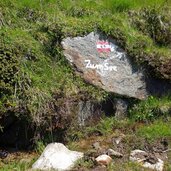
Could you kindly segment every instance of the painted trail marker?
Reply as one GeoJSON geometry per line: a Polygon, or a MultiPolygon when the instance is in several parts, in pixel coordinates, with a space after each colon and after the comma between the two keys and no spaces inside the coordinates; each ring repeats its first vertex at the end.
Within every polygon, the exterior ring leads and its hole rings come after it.
{"type": "Polygon", "coordinates": [[[113,66],[109,65],[109,63],[94,64],[90,62],[92,61],[88,59],[89,60],[85,60],[86,66],[85,67],[89,69],[95,69],[100,70],[103,74],[103,71],[116,71],[117,73],[117,66],[113,66]]]}
{"type": "Polygon", "coordinates": [[[107,53],[111,52],[111,46],[109,42],[105,41],[98,41],[96,44],[97,51],[100,53],[107,53]]]}

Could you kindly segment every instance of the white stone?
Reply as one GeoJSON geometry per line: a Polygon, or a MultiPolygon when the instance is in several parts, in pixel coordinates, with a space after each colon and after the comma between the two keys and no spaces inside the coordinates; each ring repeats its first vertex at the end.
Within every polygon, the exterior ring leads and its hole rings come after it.
{"type": "Polygon", "coordinates": [[[158,162],[154,164],[148,163],[150,162],[146,162],[143,164],[143,168],[144,167],[158,171],[163,171],[164,166],[164,162],[160,159],[158,157],[158,162]]]}
{"type": "Polygon", "coordinates": [[[130,158],[131,161],[135,161],[139,163],[145,161],[146,159],[145,155],[146,156],[149,154],[147,152],[140,150],[136,149],[138,150],[135,150],[131,151],[130,158]],[[140,156],[142,157],[137,157],[140,156]]]}
{"type": "Polygon", "coordinates": [[[123,154],[122,154],[118,152],[113,150],[113,149],[109,149],[108,148],[107,153],[109,156],[119,157],[123,157],[123,154]]]}
{"type": "Polygon", "coordinates": [[[99,156],[95,159],[97,163],[103,165],[107,165],[111,163],[112,162],[112,158],[109,156],[105,154],[99,156]]]}
{"type": "Polygon", "coordinates": [[[62,171],[67,170],[71,170],[74,165],[74,164],[78,159],[82,158],[84,154],[80,152],[72,151],[71,151],[64,146],[63,144],[59,143],[52,143],[48,145],[47,146],[39,158],[32,166],[33,169],[46,170],[54,169],[55,170],[62,171]]]}
{"type": "Polygon", "coordinates": [[[141,163],[143,167],[151,169],[158,171],[163,171],[164,165],[164,163],[161,159],[157,158],[158,161],[154,164],[150,163],[146,161],[146,157],[148,156],[148,153],[144,151],[140,150],[133,150],[132,152],[131,150],[130,159],[130,160],[134,162],[141,163]]]}

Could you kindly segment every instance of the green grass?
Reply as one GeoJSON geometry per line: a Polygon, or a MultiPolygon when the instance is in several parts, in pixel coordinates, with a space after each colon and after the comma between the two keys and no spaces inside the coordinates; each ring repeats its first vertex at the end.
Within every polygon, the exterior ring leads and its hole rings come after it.
{"type": "MultiPolygon", "coordinates": [[[[43,127],[45,123],[47,129],[49,126],[47,117],[56,111],[52,112],[50,107],[57,103],[56,96],[62,96],[64,104],[67,98],[79,101],[83,96],[87,100],[92,100],[96,102],[100,102],[108,97],[108,93],[96,87],[87,84],[80,77],[76,75],[71,67],[64,58],[60,44],[61,40],[66,37],[82,36],[94,31],[99,30],[113,37],[135,62],[153,66],[152,74],[164,78],[171,79],[171,72],[169,67],[166,71],[164,66],[169,66],[169,60],[171,57],[171,27],[170,23],[171,11],[170,7],[171,1],[167,0],[136,0],[40,0],[0,0],[0,50],[10,58],[15,59],[9,62],[7,58],[5,62],[0,58],[0,66],[3,61],[3,68],[7,70],[0,74],[9,80],[6,84],[0,82],[0,87],[2,98],[0,95],[0,117],[3,117],[8,110],[23,108],[26,110],[24,115],[29,115],[30,122],[43,127]],[[13,72],[14,60],[16,63],[17,69],[13,72]],[[40,120],[46,118],[45,122],[40,123],[40,120]],[[4,67],[8,63],[9,67],[4,67]],[[163,22],[164,26],[160,23],[163,22]]],[[[170,122],[163,122],[163,120],[155,121],[153,120],[162,116],[167,119],[171,105],[171,98],[168,96],[160,98],[150,97],[146,100],[136,104],[130,111],[130,115],[134,120],[130,120],[118,121],[114,118],[102,118],[97,125],[92,125],[84,129],[78,128],[69,128],[68,140],[72,143],[76,140],[87,137],[98,131],[104,136],[112,134],[115,129],[125,130],[127,128],[131,130],[131,125],[135,124],[135,120],[152,123],[147,126],[140,127],[135,134],[143,138],[154,139],[171,136],[171,131],[170,122]]],[[[3,170],[24,170],[32,165],[25,163],[15,162],[4,166],[3,170]]],[[[110,166],[108,170],[117,169],[140,170],[140,168],[131,163],[128,163],[123,166],[110,166]]],[[[38,143],[37,150],[42,151],[44,147],[44,143],[38,143]]],[[[83,162],[83,166],[90,167],[92,163],[83,162]]],[[[15,115],[20,116],[18,112],[15,115]]]]}
{"type": "Polygon", "coordinates": [[[93,123],[89,123],[89,125],[85,127],[76,127],[72,125],[71,126],[68,130],[66,135],[67,139],[71,146],[72,147],[75,149],[75,147],[74,142],[83,139],[87,138],[87,139],[91,136],[98,135],[98,134],[103,137],[112,135],[113,134],[115,130],[120,129],[125,129],[127,126],[129,129],[130,125],[131,125],[135,123],[136,122],[129,119],[119,120],[118,120],[114,117],[109,117],[103,116],[105,117],[100,117],[102,118],[98,121],[99,122],[95,124],[93,123]]]}
{"type": "MultiPolygon", "coordinates": [[[[163,0],[144,1],[136,0],[110,0],[106,1],[102,0],[90,1],[67,0],[63,1],[49,0],[36,1],[22,0],[4,0],[0,2],[1,17],[0,32],[1,41],[3,52],[7,49],[11,51],[11,57],[14,53],[19,64],[18,70],[15,74],[16,80],[8,86],[10,91],[6,91],[7,84],[2,86],[4,92],[4,96],[0,103],[5,106],[5,103],[11,104],[20,104],[14,100],[24,98],[24,104],[33,117],[40,112],[38,108],[42,109],[48,101],[53,100],[52,95],[62,93],[66,98],[74,96],[79,98],[79,93],[88,94],[87,98],[93,99],[98,102],[105,99],[108,94],[102,90],[87,84],[78,76],[76,76],[69,64],[65,61],[60,44],[61,40],[68,36],[72,37],[77,35],[82,36],[94,31],[100,30],[116,39],[118,43],[138,64],[143,63],[148,64],[155,69],[150,73],[156,73],[161,72],[161,76],[170,79],[170,69],[166,70],[161,67],[169,65],[169,60],[171,56],[170,44],[170,40],[169,36],[171,35],[169,20],[168,21],[170,8],[166,8],[171,2],[163,0]],[[167,35],[162,34],[163,30],[158,19],[160,15],[163,17],[163,21],[167,35]],[[159,35],[153,39],[153,31],[159,35]],[[157,26],[159,31],[152,30],[157,26]],[[17,93],[13,84],[17,85],[17,93]],[[149,29],[142,30],[144,27],[149,29]],[[18,97],[12,97],[17,94],[18,97]],[[165,4],[162,9],[162,4],[165,4]]],[[[140,115],[145,118],[152,117],[148,109],[144,110],[145,104],[142,104],[139,110],[147,113],[142,115],[138,110],[136,116],[140,115]]],[[[6,69],[11,70],[12,66],[6,69]]],[[[14,78],[6,78],[10,80],[14,78]]],[[[135,109],[133,113],[136,113],[135,109]]]]}
{"type": "Polygon", "coordinates": [[[167,3],[166,0],[144,0],[143,2],[140,0],[107,0],[109,1],[105,1],[103,2],[104,8],[105,6],[107,10],[108,8],[112,13],[121,12],[127,11],[131,9],[136,9],[149,6],[154,6],[159,7],[163,6],[164,3],[167,3]]]}
{"type": "Polygon", "coordinates": [[[23,163],[16,162],[9,164],[5,165],[2,169],[0,168],[1,171],[7,171],[11,170],[16,171],[24,171],[28,169],[29,167],[30,169],[30,162],[29,164],[27,163],[23,163]]]}
{"type": "Polygon", "coordinates": [[[22,160],[11,161],[2,163],[1,161],[0,166],[0,171],[12,171],[10,170],[17,171],[25,171],[31,168],[33,163],[36,161],[37,157],[36,158],[32,157],[34,158],[28,158],[23,160],[21,159],[22,160]]]}
{"type": "Polygon", "coordinates": [[[162,120],[159,120],[155,121],[155,122],[148,125],[146,125],[143,127],[141,127],[137,130],[136,135],[139,136],[140,136],[147,139],[154,141],[157,139],[164,138],[170,138],[171,136],[171,121],[167,121],[167,122],[162,120]]]}
{"type": "Polygon", "coordinates": [[[170,96],[166,96],[159,98],[151,96],[146,100],[142,101],[139,103],[134,105],[134,107],[129,111],[130,117],[138,121],[144,121],[149,122],[156,119],[157,118],[162,117],[166,118],[165,117],[169,116],[170,111],[171,107],[171,98],[170,96]]]}

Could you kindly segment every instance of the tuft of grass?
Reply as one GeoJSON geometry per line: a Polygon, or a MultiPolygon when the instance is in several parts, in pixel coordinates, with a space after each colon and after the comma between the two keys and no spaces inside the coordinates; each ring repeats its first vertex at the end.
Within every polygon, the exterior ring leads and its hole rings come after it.
{"type": "MultiPolygon", "coordinates": [[[[3,78],[7,72],[10,80],[16,78],[15,82],[7,86],[1,83],[3,96],[0,100],[0,106],[9,106],[9,110],[17,111],[16,116],[21,113],[28,118],[30,122],[43,127],[39,121],[47,117],[52,113],[60,116],[60,114],[52,110],[58,96],[64,99],[73,99],[79,101],[82,96],[86,100],[93,100],[97,102],[104,100],[109,95],[105,91],[85,83],[83,79],[76,75],[71,67],[65,60],[60,44],[62,39],[69,36],[83,36],[92,31],[100,30],[113,37],[124,50],[127,51],[128,55],[138,62],[148,64],[154,68],[155,73],[161,73],[159,76],[170,79],[169,72],[170,74],[169,61],[171,54],[170,48],[163,43],[163,47],[157,45],[152,36],[141,31],[139,27],[136,27],[134,21],[142,16],[132,15],[132,11],[140,12],[142,8],[149,7],[148,14],[152,17],[154,16],[149,12],[156,8],[155,15],[156,19],[160,15],[166,17],[160,9],[165,0],[147,0],[143,3],[139,0],[111,0],[107,1],[101,0],[76,1],[66,0],[62,1],[58,0],[37,0],[33,1],[25,0],[4,0],[0,2],[0,33],[0,38],[3,45],[3,54],[6,54],[6,49],[10,49],[10,57],[17,59],[17,72],[10,71],[12,67],[2,67],[6,71],[2,74],[3,78]],[[19,109],[25,109],[24,113],[17,110],[19,109]],[[135,20],[131,20],[130,17],[135,17],[135,20]],[[9,93],[6,95],[7,87],[9,93]],[[165,71],[161,66],[164,66],[165,71]]],[[[133,113],[141,120],[150,118],[154,111],[143,103],[139,105],[140,109],[133,108],[133,113]]],[[[112,127],[116,124],[114,120],[101,121],[97,127],[91,128],[88,132],[99,129],[104,134],[112,131],[112,127]]],[[[169,26],[168,20],[162,20],[163,24],[169,26]]],[[[5,115],[6,110],[0,113],[0,117],[5,115]]],[[[156,26],[149,23],[150,29],[156,26]]],[[[169,6],[170,2],[165,2],[169,6]]],[[[162,41],[166,41],[161,36],[162,41]]],[[[48,125],[45,120],[45,125],[48,125]]],[[[169,8],[167,10],[169,15],[169,8]]],[[[78,137],[82,134],[81,132],[78,137]]],[[[161,33],[162,28],[159,33],[161,33]]],[[[159,107],[154,107],[155,109],[159,107]]]]}
{"type": "Polygon", "coordinates": [[[35,149],[36,147],[36,151],[39,155],[40,153],[41,155],[44,150],[46,146],[45,146],[44,142],[39,140],[38,142],[37,140],[35,147],[36,145],[35,149]]]}
{"type": "Polygon", "coordinates": [[[151,96],[146,100],[142,101],[139,103],[134,105],[132,109],[130,109],[129,113],[131,118],[138,121],[151,121],[156,119],[156,118],[169,116],[171,108],[171,97],[169,96],[167,96],[159,98],[151,96]]]}
{"type": "Polygon", "coordinates": [[[128,162],[122,163],[124,162],[119,162],[117,163],[113,163],[111,164],[106,168],[110,171],[119,171],[117,170],[122,171],[149,171],[149,169],[145,168],[144,168],[139,164],[132,162],[128,162]]]}
{"type": "Polygon", "coordinates": [[[8,163],[9,162],[5,163],[0,163],[3,165],[1,166],[0,167],[0,171],[7,171],[11,170],[16,171],[24,171],[29,170],[32,166],[32,165],[37,159],[37,157],[31,159],[28,159],[28,162],[25,158],[25,160],[12,161],[8,163]]]}
{"type": "Polygon", "coordinates": [[[79,127],[71,126],[67,131],[67,136],[66,134],[67,139],[71,146],[74,146],[74,142],[77,141],[79,141],[81,139],[87,138],[91,136],[97,135],[98,136],[106,136],[111,135],[113,134],[115,129],[125,129],[125,127],[128,127],[134,123],[134,121],[126,119],[124,120],[117,120],[114,116],[112,117],[107,117],[105,116],[100,119],[98,123],[94,124],[89,124],[88,126],[81,128],[83,127],[79,127]]]}
{"type": "Polygon", "coordinates": [[[104,8],[110,11],[114,14],[114,13],[119,12],[123,12],[135,9],[139,9],[145,7],[161,7],[165,4],[170,3],[165,0],[144,0],[142,4],[142,1],[138,0],[109,0],[107,1],[102,1],[103,7],[104,8]]]}
{"type": "Polygon", "coordinates": [[[140,136],[149,140],[153,140],[153,141],[160,138],[170,138],[171,136],[171,121],[166,122],[162,120],[157,120],[152,123],[148,125],[141,127],[136,131],[136,135],[139,136],[140,136]]]}
{"type": "Polygon", "coordinates": [[[78,160],[75,165],[74,167],[75,169],[79,168],[83,168],[90,169],[94,167],[94,163],[91,159],[87,159],[83,158],[79,160],[78,160]]]}

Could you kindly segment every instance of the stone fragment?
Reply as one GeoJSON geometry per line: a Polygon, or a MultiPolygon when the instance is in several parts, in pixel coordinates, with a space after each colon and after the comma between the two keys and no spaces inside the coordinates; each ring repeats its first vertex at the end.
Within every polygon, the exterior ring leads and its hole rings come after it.
{"type": "Polygon", "coordinates": [[[127,115],[128,106],[128,102],[127,101],[120,98],[116,98],[118,99],[115,99],[114,103],[115,101],[115,110],[116,108],[115,117],[118,119],[124,119],[127,115]]]}
{"type": "Polygon", "coordinates": [[[106,153],[110,156],[113,157],[119,157],[117,158],[123,157],[123,154],[120,153],[112,149],[108,149],[106,153]]]}
{"type": "Polygon", "coordinates": [[[98,142],[94,142],[96,143],[92,143],[94,144],[92,145],[95,150],[102,150],[101,146],[100,148],[100,143],[98,142]]]}
{"type": "Polygon", "coordinates": [[[163,171],[164,167],[164,162],[160,159],[158,159],[158,162],[154,164],[152,164],[148,162],[144,162],[143,167],[144,167],[158,171],[163,171]]]}
{"type": "Polygon", "coordinates": [[[113,144],[116,145],[114,144],[119,145],[120,144],[123,139],[124,139],[125,135],[121,133],[119,136],[115,137],[112,138],[113,144]]]}
{"type": "Polygon", "coordinates": [[[108,165],[112,162],[112,158],[109,156],[105,154],[98,156],[95,160],[98,164],[107,166],[108,165]]]}
{"type": "Polygon", "coordinates": [[[8,152],[4,150],[0,150],[0,159],[5,159],[8,155],[9,153],[8,152]]]}
{"type": "Polygon", "coordinates": [[[80,126],[85,126],[86,120],[89,118],[93,117],[94,111],[94,104],[90,101],[80,101],[78,104],[78,121],[80,126]]]}
{"type": "Polygon", "coordinates": [[[148,155],[148,153],[142,150],[137,150],[139,149],[131,151],[130,158],[131,162],[132,161],[142,162],[145,161],[148,155]]]}
{"type": "Polygon", "coordinates": [[[160,159],[155,157],[157,156],[153,155],[152,157],[152,155],[144,151],[140,150],[133,150],[132,152],[131,150],[130,159],[131,161],[142,164],[143,167],[151,169],[158,171],[163,171],[164,166],[164,162],[160,159]]]}

